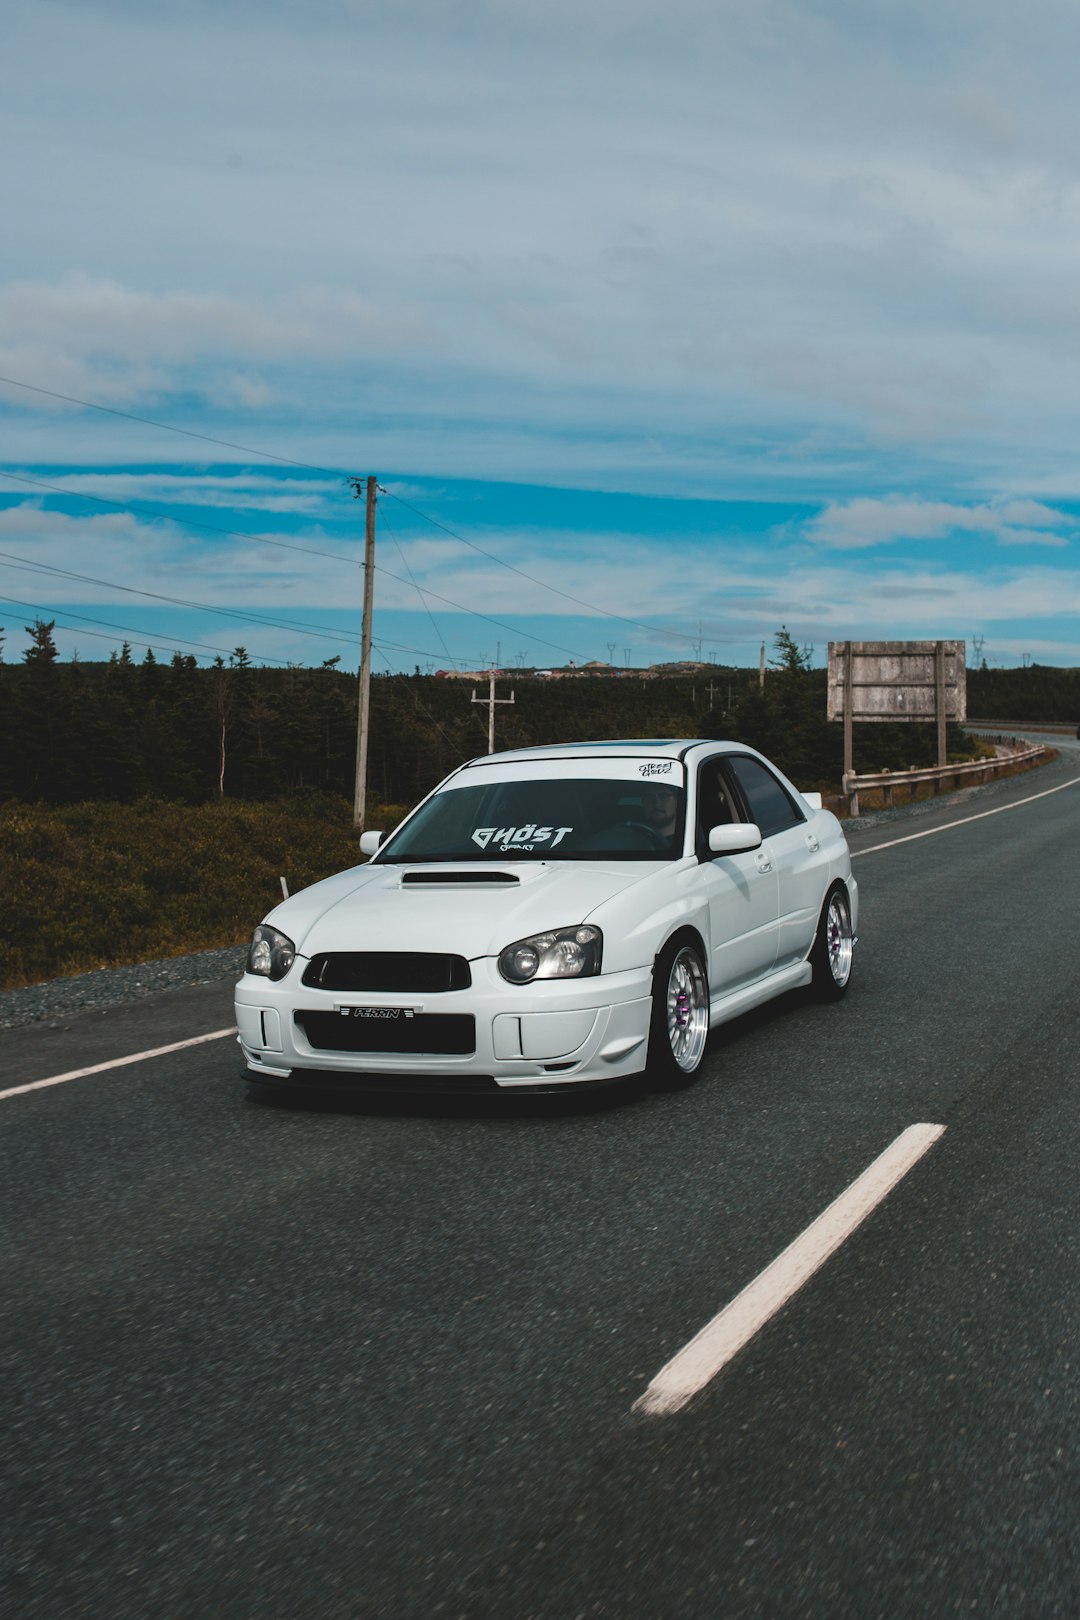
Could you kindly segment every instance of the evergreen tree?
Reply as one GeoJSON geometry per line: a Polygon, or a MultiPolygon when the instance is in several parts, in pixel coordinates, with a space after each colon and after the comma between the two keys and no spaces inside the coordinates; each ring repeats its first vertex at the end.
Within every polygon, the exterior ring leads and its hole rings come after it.
{"type": "Polygon", "coordinates": [[[19,684],[14,716],[15,752],[14,771],[19,797],[54,799],[63,790],[57,780],[56,764],[60,761],[65,731],[59,705],[58,653],[53,635],[55,623],[37,618],[32,626],[25,627],[31,643],[23,655],[26,678],[19,684]]]}
{"type": "Polygon", "coordinates": [[[167,766],[162,788],[163,796],[194,802],[209,796],[212,780],[212,732],[206,709],[203,676],[193,655],[176,652],[164,676],[160,707],[163,730],[167,743],[167,766]]]}
{"type": "MultiPolygon", "coordinates": [[[[198,803],[218,796],[258,798],[316,788],[351,799],[356,745],[357,680],[332,659],[312,668],[257,669],[243,647],[207,668],[179,652],[165,665],[149,648],[140,664],[118,651],[109,662],[59,662],[51,623],[40,620],[28,630],[30,645],[17,663],[0,664],[0,796],[66,802],[147,795],[198,803]]],[[[783,627],[773,639],[772,663],[761,688],[756,670],[718,670],[660,679],[609,677],[500,681],[498,695],[505,698],[514,683],[517,701],[496,713],[496,748],[622,737],[727,737],[757,747],[804,787],[839,785],[843,728],[826,720],[826,671],[812,668],[810,653],[783,627]]],[[[486,710],[470,703],[469,683],[413,674],[378,676],[372,680],[369,743],[369,795],[394,806],[414,804],[454,767],[486,750],[486,710]]],[[[1080,719],[1080,670],[1029,669],[969,671],[969,713],[1002,721],[1080,719]]],[[[856,726],[856,769],[935,763],[935,727],[897,724],[856,726]]],[[[956,727],[949,727],[950,752],[962,747],[956,727]]]]}
{"type": "Polygon", "coordinates": [[[782,625],[780,631],[773,637],[774,655],[770,661],[773,668],[792,674],[796,674],[810,669],[813,647],[799,648],[786,626],[782,625]]]}
{"type": "Polygon", "coordinates": [[[24,662],[33,666],[54,665],[58,662],[58,653],[53,635],[55,620],[46,622],[37,617],[33,625],[25,627],[31,639],[31,645],[23,654],[24,662]]]}

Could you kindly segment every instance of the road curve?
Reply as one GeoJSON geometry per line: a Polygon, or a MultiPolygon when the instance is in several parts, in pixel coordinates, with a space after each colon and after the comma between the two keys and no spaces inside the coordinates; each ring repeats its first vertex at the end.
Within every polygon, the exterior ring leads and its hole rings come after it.
{"type": "Polygon", "coordinates": [[[28,1617],[462,1617],[1074,1615],[1080,1606],[1074,1506],[1080,1460],[1075,1345],[1080,1337],[1080,1211],[1074,1130],[1080,1037],[1073,940],[1080,903],[1080,749],[1063,737],[1059,761],[1044,770],[851,832],[863,902],[856,983],[840,1007],[817,1007],[798,993],[716,1033],[701,1080],[687,1093],[517,1106],[297,1109],[249,1101],[233,1041],[223,1037],[116,1068],[97,1065],[227,1027],[229,986],[175,991],[112,1014],[0,1035],[1,1092],[90,1067],[93,1075],[1,1097],[4,1302],[3,1575],[12,1614],[28,1617]],[[731,1360],[678,1410],[657,1416],[639,1403],[659,1371],[917,1123],[945,1130],[731,1360]]]}

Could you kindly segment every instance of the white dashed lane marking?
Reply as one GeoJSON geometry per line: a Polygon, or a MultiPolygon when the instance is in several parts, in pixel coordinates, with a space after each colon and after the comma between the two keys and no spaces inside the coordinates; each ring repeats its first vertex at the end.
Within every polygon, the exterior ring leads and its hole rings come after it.
{"type": "Polygon", "coordinates": [[[710,1382],[790,1298],[802,1287],[943,1134],[945,1126],[919,1123],[908,1128],[796,1239],[661,1369],[632,1409],[648,1415],[666,1415],[677,1411],[710,1382]]]}
{"type": "Polygon", "coordinates": [[[1031,795],[1015,802],[951,821],[938,827],[928,829],[856,851],[852,851],[851,860],[905,843],[936,835],[973,822],[1020,808],[1034,802],[1080,784],[1080,776],[1036,794],[1031,795]]]}
{"type": "Polygon", "coordinates": [[[0,1100],[55,1086],[73,1080],[93,1075],[231,1036],[237,1033],[236,1026],[190,1038],[168,1045],[144,1051],[0,1091],[0,1100]]]}

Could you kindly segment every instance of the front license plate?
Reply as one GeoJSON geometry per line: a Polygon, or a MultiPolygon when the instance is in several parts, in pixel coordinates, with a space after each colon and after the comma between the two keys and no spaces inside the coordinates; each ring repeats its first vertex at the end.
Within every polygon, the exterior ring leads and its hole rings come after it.
{"type": "Polygon", "coordinates": [[[374,1020],[395,1021],[414,1018],[417,1008],[359,1006],[336,1004],[335,1011],[342,1017],[374,1020]]]}

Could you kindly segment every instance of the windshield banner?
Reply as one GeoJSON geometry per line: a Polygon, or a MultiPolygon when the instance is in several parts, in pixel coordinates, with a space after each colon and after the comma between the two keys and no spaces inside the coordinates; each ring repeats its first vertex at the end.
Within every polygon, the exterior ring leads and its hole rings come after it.
{"type": "Polygon", "coordinates": [[[588,780],[658,781],[680,790],[685,784],[685,769],[681,762],[672,758],[642,756],[580,757],[487,764],[481,760],[465,768],[444,785],[443,791],[493,783],[588,780]]]}

